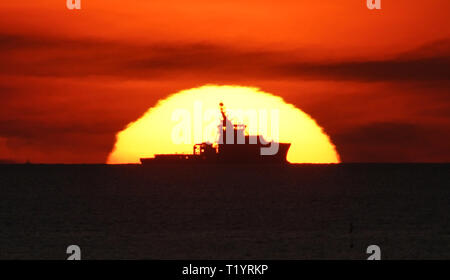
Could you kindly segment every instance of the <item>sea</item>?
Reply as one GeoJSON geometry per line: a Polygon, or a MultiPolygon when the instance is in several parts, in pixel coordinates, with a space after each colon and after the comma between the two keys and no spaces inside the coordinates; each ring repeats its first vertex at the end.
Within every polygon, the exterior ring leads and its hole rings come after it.
{"type": "Polygon", "coordinates": [[[383,259],[450,259],[450,164],[356,164],[306,164],[279,166],[258,165],[158,165],[152,166],[130,165],[44,165],[34,164],[0,165],[0,259],[66,259],[71,256],[66,249],[72,244],[80,249],[82,259],[145,259],[156,260],[190,259],[269,260],[343,259],[363,260],[370,257],[369,246],[375,245],[383,259]]]}

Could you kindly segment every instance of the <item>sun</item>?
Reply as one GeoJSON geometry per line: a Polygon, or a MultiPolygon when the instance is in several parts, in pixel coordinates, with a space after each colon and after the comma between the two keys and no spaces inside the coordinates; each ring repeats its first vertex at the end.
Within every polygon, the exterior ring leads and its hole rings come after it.
{"type": "Polygon", "coordinates": [[[233,122],[248,125],[248,135],[263,135],[265,139],[280,142],[292,143],[286,159],[291,163],[339,163],[340,159],[335,147],[323,130],[313,118],[291,104],[286,103],[282,98],[252,87],[207,85],[201,87],[180,91],[157,103],[155,107],[151,108],[137,120],[128,124],[126,128],[116,134],[116,142],[107,160],[108,164],[131,163],[139,163],[140,157],[152,157],[156,154],[192,153],[193,145],[202,142],[216,142],[218,134],[217,125],[220,121],[219,107],[219,103],[223,103],[233,122]],[[258,118],[256,124],[250,120],[250,115],[258,118]],[[243,112],[253,112],[241,118],[243,112]]]}

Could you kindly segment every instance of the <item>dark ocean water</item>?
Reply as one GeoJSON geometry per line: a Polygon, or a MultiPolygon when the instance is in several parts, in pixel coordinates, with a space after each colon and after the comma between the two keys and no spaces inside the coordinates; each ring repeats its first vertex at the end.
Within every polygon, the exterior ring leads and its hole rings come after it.
{"type": "Polygon", "coordinates": [[[300,165],[281,167],[236,166],[232,167],[178,166],[145,167],[137,165],[114,166],[100,165],[0,165],[0,259],[66,259],[66,247],[74,243],[82,248],[82,259],[340,259],[366,259],[366,247],[376,243],[381,249],[383,259],[431,259],[450,258],[450,164],[345,164],[341,165],[300,165]]]}

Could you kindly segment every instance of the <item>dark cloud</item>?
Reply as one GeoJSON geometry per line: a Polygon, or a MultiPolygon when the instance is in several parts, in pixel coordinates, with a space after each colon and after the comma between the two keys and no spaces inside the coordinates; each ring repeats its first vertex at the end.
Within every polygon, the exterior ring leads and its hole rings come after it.
{"type": "Polygon", "coordinates": [[[312,63],[295,61],[282,65],[276,69],[285,75],[293,77],[301,77],[318,78],[336,80],[351,80],[368,82],[377,81],[397,82],[398,81],[443,82],[444,86],[448,87],[450,79],[450,38],[440,40],[425,44],[416,49],[401,53],[393,57],[380,60],[364,60],[312,63]]]}
{"type": "Polygon", "coordinates": [[[0,164],[13,164],[18,163],[18,162],[12,159],[1,159],[0,157],[0,164]]]}
{"type": "Polygon", "coordinates": [[[402,59],[395,59],[380,61],[357,61],[333,63],[311,64],[313,63],[292,63],[284,65],[277,69],[282,73],[288,76],[317,78],[321,77],[325,79],[340,80],[355,80],[367,82],[374,81],[446,81],[450,80],[450,57],[433,57],[431,58],[422,58],[406,60],[402,59]]]}
{"type": "Polygon", "coordinates": [[[241,76],[245,77],[266,76],[264,72],[274,63],[283,57],[284,53],[274,53],[263,51],[249,51],[239,50],[229,47],[203,43],[185,44],[168,44],[136,45],[102,41],[97,43],[90,41],[64,41],[29,39],[12,38],[8,36],[0,41],[0,50],[3,50],[3,62],[0,66],[0,74],[7,75],[50,76],[59,77],[115,76],[125,78],[143,78],[147,79],[158,78],[181,74],[210,75],[233,77],[241,76]],[[27,56],[31,59],[22,59],[27,56]],[[12,57],[9,53],[16,54],[12,57]]]}
{"type": "Polygon", "coordinates": [[[31,50],[54,49],[62,48],[69,51],[74,49],[87,48],[91,48],[97,46],[104,47],[113,45],[113,42],[109,42],[91,39],[90,38],[80,39],[60,38],[39,36],[16,34],[0,33],[0,50],[2,51],[31,50]]]}
{"type": "Polygon", "coordinates": [[[445,57],[450,57],[450,38],[443,38],[445,39],[438,40],[424,44],[418,48],[402,53],[397,56],[402,59],[421,58],[440,57],[438,56],[445,57]]]}
{"type": "Polygon", "coordinates": [[[444,161],[448,162],[450,158],[450,148],[448,144],[450,137],[450,130],[447,125],[440,126],[424,124],[387,122],[378,122],[360,126],[331,136],[334,142],[338,147],[341,158],[344,162],[421,162],[444,161]]]}
{"type": "Polygon", "coordinates": [[[60,76],[72,76],[70,77],[97,75],[118,76],[150,79],[165,76],[184,74],[202,75],[208,77],[283,79],[306,79],[372,81],[450,81],[450,45],[447,40],[431,43],[389,59],[381,60],[322,62],[312,62],[299,59],[300,55],[297,51],[288,52],[264,50],[249,50],[203,43],[136,45],[109,41],[77,40],[28,37],[22,37],[18,35],[0,35],[0,48],[3,52],[0,73],[7,75],[60,76]],[[10,52],[16,54],[11,57],[10,52]],[[23,51],[23,58],[19,55],[23,51]],[[22,59],[27,56],[31,59],[22,59]]]}
{"type": "Polygon", "coordinates": [[[15,119],[11,120],[0,120],[0,137],[13,137],[26,139],[33,138],[37,138],[43,135],[53,137],[61,135],[77,133],[82,134],[113,134],[122,128],[121,124],[106,121],[102,122],[87,120],[78,120],[74,119],[66,120],[53,120],[41,121],[21,119],[15,119]]]}
{"type": "Polygon", "coordinates": [[[24,162],[29,161],[37,163],[103,163],[112,149],[114,144],[114,134],[83,134],[74,132],[70,134],[52,135],[47,135],[43,134],[38,137],[28,138],[19,137],[3,138],[0,150],[0,157],[4,159],[12,159],[17,162],[24,162]]]}
{"type": "Polygon", "coordinates": [[[3,85],[0,84],[0,97],[2,102],[6,102],[8,100],[14,97],[21,92],[20,91],[17,87],[15,87],[3,85]]]}

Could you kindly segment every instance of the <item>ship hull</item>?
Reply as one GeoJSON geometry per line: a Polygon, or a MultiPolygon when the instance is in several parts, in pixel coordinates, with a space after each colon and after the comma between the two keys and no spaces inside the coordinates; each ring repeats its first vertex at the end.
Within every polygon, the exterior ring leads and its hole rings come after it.
{"type": "Polygon", "coordinates": [[[278,151],[275,155],[258,155],[251,157],[245,155],[241,156],[226,157],[219,155],[212,157],[205,157],[189,154],[173,154],[157,155],[153,158],[141,158],[140,160],[142,165],[169,164],[289,164],[286,158],[290,147],[290,143],[280,143],[278,151]]]}

